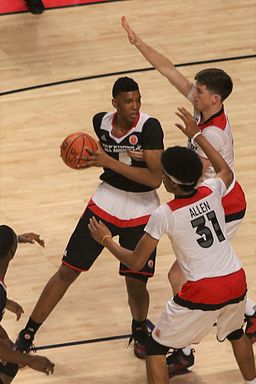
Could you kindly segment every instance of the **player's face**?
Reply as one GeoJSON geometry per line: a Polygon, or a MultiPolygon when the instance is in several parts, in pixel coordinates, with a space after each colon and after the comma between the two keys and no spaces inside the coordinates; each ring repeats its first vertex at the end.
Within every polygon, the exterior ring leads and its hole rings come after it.
{"type": "Polygon", "coordinates": [[[216,95],[209,91],[206,86],[201,84],[197,81],[195,85],[196,87],[196,91],[193,97],[193,103],[196,109],[199,111],[203,112],[209,110],[215,102],[216,95]]]}
{"type": "Polygon", "coordinates": [[[135,120],[139,112],[141,105],[141,96],[139,91],[132,91],[130,92],[121,92],[117,97],[112,100],[113,106],[116,108],[118,116],[119,117],[124,120],[132,124],[135,120]]]}

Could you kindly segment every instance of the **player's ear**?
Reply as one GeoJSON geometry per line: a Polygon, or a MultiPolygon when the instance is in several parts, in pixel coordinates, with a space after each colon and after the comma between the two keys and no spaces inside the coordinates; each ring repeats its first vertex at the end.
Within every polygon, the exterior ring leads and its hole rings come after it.
{"type": "Polygon", "coordinates": [[[112,100],[112,104],[115,109],[117,109],[117,103],[115,99],[113,98],[112,100]]]}
{"type": "Polygon", "coordinates": [[[212,101],[213,105],[215,105],[221,103],[222,103],[221,96],[217,94],[213,94],[212,97],[212,101]]]}

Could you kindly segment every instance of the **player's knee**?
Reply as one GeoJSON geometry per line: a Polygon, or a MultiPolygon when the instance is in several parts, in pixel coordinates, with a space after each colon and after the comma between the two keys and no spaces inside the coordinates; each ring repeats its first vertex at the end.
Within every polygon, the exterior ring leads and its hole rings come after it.
{"type": "Polygon", "coordinates": [[[227,336],[227,339],[230,341],[238,340],[239,339],[243,336],[244,332],[242,328],[237,330],[236,330],[231,333],[227,336]]]}
{"type": "Polygon", "coordinates": [[[146,354],[147,356],[158,355],[166,355],[169,349],[169,347],[164,346],[158,343],[153,339],[151,335],[150,335],[147,340],[146,343],[146,354]]]}
{"type": "Polygon", "coordinates": [[[68,267],[64,265],[61,265],[57,273],[60,279],[68,284],[71,284],[74,280],[75,282],[76,278],[80,275],[80,272],[72,268],[68,267]]]}

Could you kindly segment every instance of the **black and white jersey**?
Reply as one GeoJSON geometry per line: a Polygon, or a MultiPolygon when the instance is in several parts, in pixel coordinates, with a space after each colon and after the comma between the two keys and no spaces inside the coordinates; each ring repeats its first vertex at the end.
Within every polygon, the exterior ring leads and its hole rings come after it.
{"type": "MultiPolygon", "coordinates": [[[[113,127],[113,123],[116,117],[116,113],[112,112],[102,112],[95,115],[93,119],[93,125],[96,134],[104,151],[110,156],[128,165],[135,167],[146,168],[147,166],[144,161],[135,161],[128,155],[128,151],[153,150],[159,150],[164,148],[163,141],[163,131],[160,122],[156,119],[144,113],[139,113],[137,118],[133,126],[126,134],[119,138],[115,137],[112,133],[113,127]]],[[[145,192],[153,189],[149,187],[131,180],[115,172],[108,168],[104,168],[104,171],[99,178],[116,188],[130,192],[145,192]]]]}

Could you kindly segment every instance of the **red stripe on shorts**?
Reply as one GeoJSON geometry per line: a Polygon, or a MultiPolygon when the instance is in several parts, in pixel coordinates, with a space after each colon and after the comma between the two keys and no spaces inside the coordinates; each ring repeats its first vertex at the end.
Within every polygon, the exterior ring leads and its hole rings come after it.
{"type": "Polygon", "coordinates": [[[197,303],[208,304],[217,304],[224,303],[242,296],[245,294],[247,287],[245,273],[242,267],[240,270],[231,274],[224,276],[208,278],[204,278],[197,281],[188,281],[182,286],[181,290],[178,294],[178,297],[185,301],[197,303]]]}
{"type": "Polygon", "coordinates": [[[146,215],[141,217],[129,219],[121,219],[110,214],[105,211],[99,207],[94,203],[92,199],[91,199],[88,204],[87,208],[90,210],[102,219],[120,228],[130,227],[134,227],[144,225],[146,225],[150,217],[150,215],[146,215]]]}
{"type": "Polygon", "coordinates": [[[246,208],[246,204],[245,195],[239,183],[236,181],[234,186],[230,192],[222,198],[222,204],[224,209],[225,215],[228,215],[240,212],[245,210],[246,208]]]}

